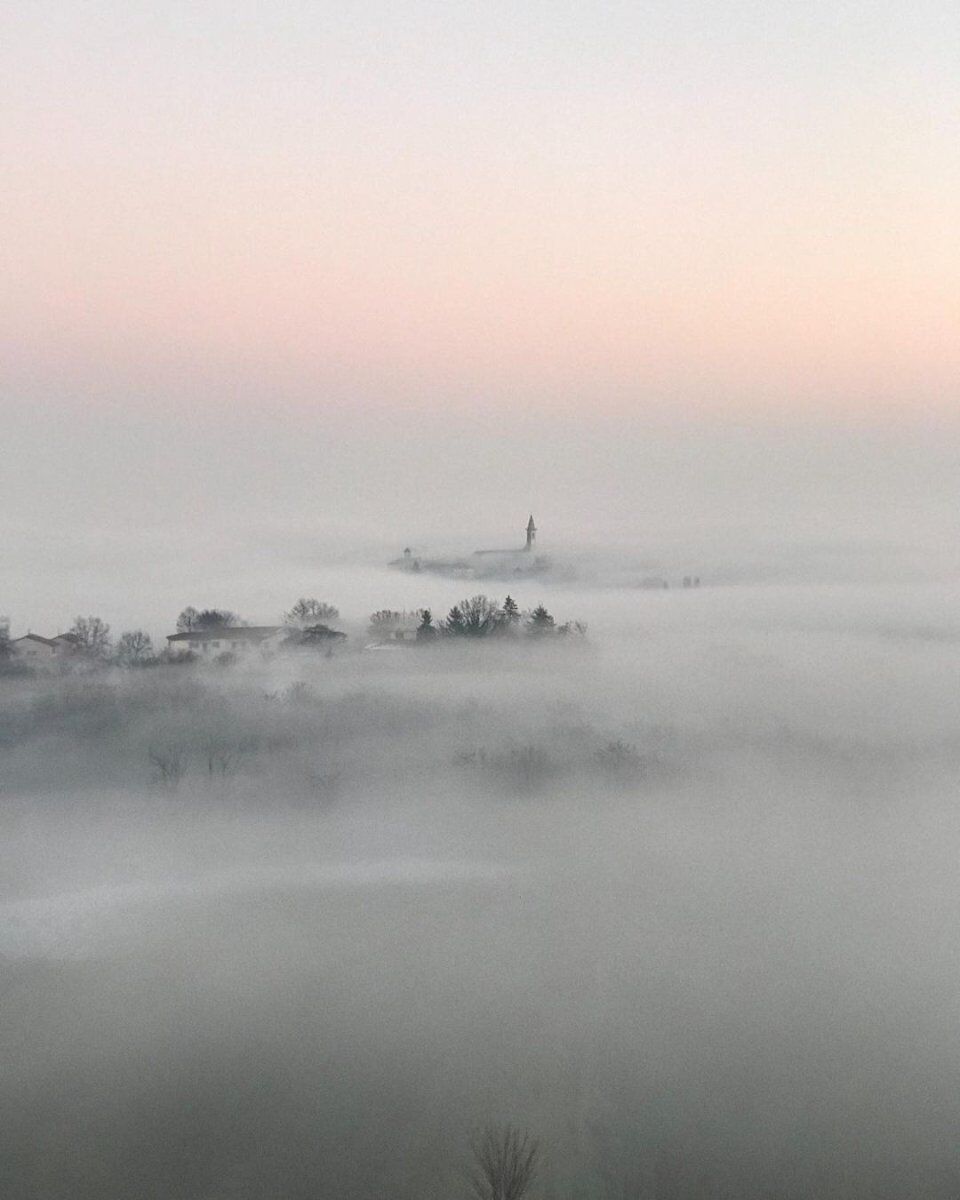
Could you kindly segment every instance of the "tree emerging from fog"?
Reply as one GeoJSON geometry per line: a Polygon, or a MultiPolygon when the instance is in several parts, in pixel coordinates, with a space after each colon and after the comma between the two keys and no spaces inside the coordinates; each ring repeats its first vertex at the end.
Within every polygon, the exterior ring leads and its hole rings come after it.
{"type": "Polygon", "coordinates": [[[235,626],[241,624],[239,617],[234,612],[224,609],[204,609],[197,615],[196,628],[203,629],[211,629],[235,626]]]}
{"type": "Polygon", "coordinates": [[[118,664],[126,666],[133,666],[140,665],[153,655],[152,638],[142,630],[125,631],[118,641],[116,649],[116,657],[118,664]]]}
{"type": "Polygon", "coordinates": [[[504,625],[505,615],[497,600],[479,594],[462,600],[451,608],[443,624],[443,632],[450,637],[484,637],[496,632],[504,625]]]}
{"type": "Polygon", "coordinates": [[[443,632],[449,636],[463,636],[465,632],[465,623],[463,614],[459,605],[454,605],[450,610],[443,624],[443,632]]]}
{"type": "Polygon", "coordinates": [[[189,632],[197,628],[197,620],[199,616],[198,610],[192,606],[188,606],[182,610],[177,619],[176,628],[178,632],[189,632]]]}
{"type": "Polygon", "coordinates": [[[284,624],[295,625],[304,628],[321,624],[326,624],[339,617],[339,610],[333,605],[315,598],[300,598],[283,616],[284,624]]]}
{"type": "Polygon", "coordinates": [[[539,1140],[528,1132],[508,1126],[489,1126],[471,1143],[472,1160],[466,1174],[470,1194],[473,1200],[521,1200],[530,1193],[539,1172],[541,1160],[541,1145],[539,1140]]]}
{"type": "Polygon", "coordinates": [[[495,632],[501,622],[501,612],[498,602],[480,594],[460,602],[459,607],[463,619],[462,632],[464,636],[482,637],[495,632]]]}
{"type": "Polygon", "coordinates": [[[421,611],[421,620],[416,632],[416,638],[418,642],[427,643],[436,641],[439,636],[439,632],[433,624],[433,620],[432,611],[427,608],[421,611]]]}
{"type": "Polygon", "coordinates": [[[77,616],[68,634],[78,651],[83,652],[92,657],[101,658],[106,656],[110,649],[110,626],[99,617],[95,616],[82,617],[77,616]]]}
{"type": "Polygon", "coordinates": [[[526,623],[528,633],[535,636],[540,636],[554,632],[555,628],[555,619],[541,603],[529,615],[526,623]]]}
{"type": "Polygon", "coordinates": [[[387,609],[381,609],[371,614],[368,625],[368,632],[372,637],[382,638],[387,636],[398,628],[403,618],[403,614],[398,611],[387,609]]]}
{"type": "Polygon", "coordinates": [[[177,632],[188,632],[200,629],[208,629],[233,626],[241,623],[237,615],[230,610],[222,609],[207,609],[198,611],[194,606],[188,606],[177,616],[177,632]]]}
{"type": "Polygon", "coordinates": [[[519,607],[514,599],[508,594],[505,599],[502,608],[502,619],[505,627],[510,628],[514,627],[520,622],[521,616],[519,607]]]}

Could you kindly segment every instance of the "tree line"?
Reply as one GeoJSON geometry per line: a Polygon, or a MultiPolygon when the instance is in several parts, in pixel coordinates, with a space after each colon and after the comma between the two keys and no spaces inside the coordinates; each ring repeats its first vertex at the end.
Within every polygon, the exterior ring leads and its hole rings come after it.
{"type": "MultiPolygon", "coordinates": [[[[369,618],[367,634],[380,641],[393,641],[398,630],[409,628],[411,616],[416,622],[415,641],[422,644],[448,639],[526,636],[532,638],[585,636],[587,626],[578,620],[559,623],[543,604],[524,611],[509,594],[503,602],[480,593],[453,605],[445,617],[436,621],[432,610],[424,607],[410,614],[388,609],[377,610],[369,618]]],[[[152,666],[167,661],[166,652],[155,649],[151,636],[141,628],[123,631],[114,642],[109,624],[97,615],[77,616],[67,634],[75,656],[85,661],[111,662],[124,667],[152,666]]],[[[299,645],[329,646],[331,640],[346,637],[330,625],[341,616],[336,605],[314,598],[301,597],[281,616],[281,623],[291,629],[291,640],[299,645]]],[[[198,608],[187,605],[176,618],[176,632],[183,633],[242,627],[249,624],[229,608],[198,608]]],[[[7,625],[0,624],[0,663],[9,664],[13,657],[13,646],[7,625]]]]}
{"type": "MultiPolygon", "coordinates": [[[[451,607],[445,618],[436,621],[430,608],[418,609],[414,614],[419,621],[416,630],[416,641],[432,642],[442,638],[484,638],[492,636],[516,636],[523,634],[531,637],[585,635],[587,627],[583,621],[569,621],[559,624],[543,604],[523,612],[509,594],[502,603],[483,594],[463,599],[451,607]]],[[[367,632],[373,637],[388,639],[403,626],[407,614],[385,609],[371,614],[367,632]]]]}

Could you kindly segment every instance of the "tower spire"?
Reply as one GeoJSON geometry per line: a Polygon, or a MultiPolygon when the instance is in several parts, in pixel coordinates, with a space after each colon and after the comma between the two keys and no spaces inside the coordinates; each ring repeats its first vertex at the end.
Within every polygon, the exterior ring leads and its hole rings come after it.
{"type": "Polygon", "coordinates": [[[528,550],[532,549],[536,538],[537,528],[535,524],[533,515],[531,513],[526,528],[526,542],[525,549],[528,550]]]}

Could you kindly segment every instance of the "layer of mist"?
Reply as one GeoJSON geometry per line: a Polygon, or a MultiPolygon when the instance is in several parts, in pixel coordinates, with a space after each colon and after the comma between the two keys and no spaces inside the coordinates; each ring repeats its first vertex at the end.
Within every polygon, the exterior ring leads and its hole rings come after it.
{"type": "MultiPolygon", "coordinates": [[[[585,642],[448,644],[367,655],[354,645],[336,658],[296,656],[229,668],[182,666],[0,679],[2,1082],[0,1194],[25,1200],[131,1197],[444,1200],[461,1195],[471,1133],[489,1123],[512,1122],[544,1139],[539,1194],[559,1200],[706,1197],[954,1197],[960,1188],[957,904],[960,624],[955,584],[708,587],[665,593],[571,587],[549,595],[550,606],[590,624],[585,642]]],[[[464,588],[451,581],[401,580],[439,611],[464,588]]]]}

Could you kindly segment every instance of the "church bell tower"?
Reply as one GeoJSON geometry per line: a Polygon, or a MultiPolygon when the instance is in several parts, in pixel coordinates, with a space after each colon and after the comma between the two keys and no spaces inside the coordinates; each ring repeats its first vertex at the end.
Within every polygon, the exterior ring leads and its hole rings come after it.
{"type": "Polygon", "coordinates": [[[526,540],[525,549],[528,551],[533,548],[536,538],[537,528],[531,513],[526,528],[526,540]]]}

